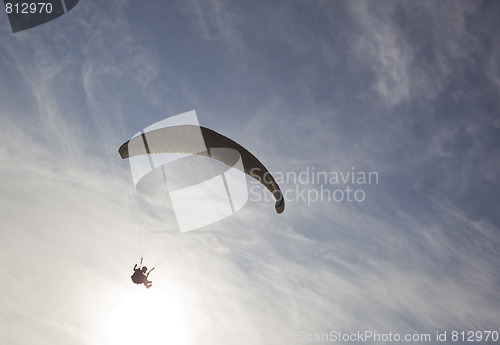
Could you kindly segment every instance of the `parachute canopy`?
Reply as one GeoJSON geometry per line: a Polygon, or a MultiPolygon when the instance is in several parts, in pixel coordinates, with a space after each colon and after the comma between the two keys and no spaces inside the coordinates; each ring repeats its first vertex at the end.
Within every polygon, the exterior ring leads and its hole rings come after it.
{"type": "Polygon", "coordinates": [[[258,181],[270,191],[276,200],[275,207],[277,213],[283,213],[285,206],[284,199],[281,190],[273,177],[261,162],[251,153],[246,149],[234,141],[210,129],[201,126],[191,125],[180,125],[156,129],[136,136],[123,144],[119,149],[119,153],[123,159],[144,155],[167,153],[179,153],[192,154],[209,157],[217,160],[231,167],[237,168],[258,181]],[[243,167],[234,164],[239,157],[230,153],[235,151],[239,154],[243,163],[243,167]]]}

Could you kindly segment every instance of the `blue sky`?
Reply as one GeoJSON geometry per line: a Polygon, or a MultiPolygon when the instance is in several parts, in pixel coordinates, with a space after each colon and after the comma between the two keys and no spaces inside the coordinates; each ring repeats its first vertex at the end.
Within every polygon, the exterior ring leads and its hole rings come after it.
{"type": "Polygon", "coordinates": [[[373,331],[385,334],[432,334],[446,331],[450,344],[452,331],[500,331],[500,216],[500,180],[500,3],[493,1],[226,1],[220,0],[127,2],[82,0],[73,10],[49,23],[13,35],[6,14],[0,22],[0,203],[1,231],[0,344],[134,344],[140,339],[151,344],[331,344],[333,340],[307,341],[303,335],[373,331]],[[284,214],[275,214],[272,200],[251,200],[231,217],[195,231],[180,235],[171,203],[135,192],[128,164],[116,152],[121,144],[143,128],[165,118],[195,109],[200,123],[235,140],[255,154],[272,173],[297,174],[308,169],[326,173],[377,172],[378,184],[297,183],[287,179],[280,187],[290,195],[284,214]],[[154,286],[148,290],[130,283],[131,270],[142,251],[146,264],[158,266],[151,276],[154,286]],[[298,196],[350,188],[363,190],[364,201],[305,200],[298,196]]]}

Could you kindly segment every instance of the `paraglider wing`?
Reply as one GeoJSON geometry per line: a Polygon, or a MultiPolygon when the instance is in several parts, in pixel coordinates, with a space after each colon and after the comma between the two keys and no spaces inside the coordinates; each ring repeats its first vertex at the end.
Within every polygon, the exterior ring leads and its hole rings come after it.
{"type": "Polygon", "coordinates": [[[193,154],[210,157],[219,161],[231,167],[234,167],[234,155],[229,154],[230,150],[220,150],[223,149],[231,149],[236,151],[240,154],[243,164],[243,172],[248,175],[257,180],[263,185],[272,193],[276,200],[275,207],[277,213],[283,213],[285,205],[283,195],[278,185],[270,173],[258,159],[246,149],[232,140],[210,129],[204,127],[192,125],[182,125],[162,128],[150,131],[134,137],[122,145],[119,150],[122,159],[143,155],[165,153],[182,153],[193,154]],[[200,130],[203,138],[204,145],[200,145],[199,138],[200,130]],[[207,147],[201,152],[200,147],[207,147]]]}

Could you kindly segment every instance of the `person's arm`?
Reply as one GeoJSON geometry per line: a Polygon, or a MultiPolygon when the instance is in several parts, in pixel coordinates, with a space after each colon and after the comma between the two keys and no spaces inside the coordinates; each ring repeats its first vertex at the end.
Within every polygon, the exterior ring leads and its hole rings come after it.
{"type": "Polygon", "coordinates": [[[155,268],[154,266],[146,275],[147,278],[149,276],[149,272],[150,274],[155,268]]]}
{"type": "MultiPolygon", "coordinates": [[[[142,265],[143,259],[142,256],[140,260],[139,268],[139,270],[142,265]]],[[[137,264],[134,265],[134,270],[136,270],[137,266],[137,264]]]]}

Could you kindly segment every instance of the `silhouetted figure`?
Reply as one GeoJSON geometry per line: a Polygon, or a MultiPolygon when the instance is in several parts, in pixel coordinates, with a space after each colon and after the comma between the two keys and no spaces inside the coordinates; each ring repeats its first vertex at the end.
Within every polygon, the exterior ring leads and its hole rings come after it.
{"type": "Polygon", "coordinates": [[[148,273],[147,271],[147,267],[145,266],[141,267],[143,260],[143,258],[141,258],[139,266],[139,268],[137,268],[137,264],[135,264],[133,269],[134,273],[131,277],[132,281],[136,284],[144,284],[149,289],[152,285],[152,281],[148,281],[148,277],[152,270],[154,270],[154,266],[148,273]]]}

